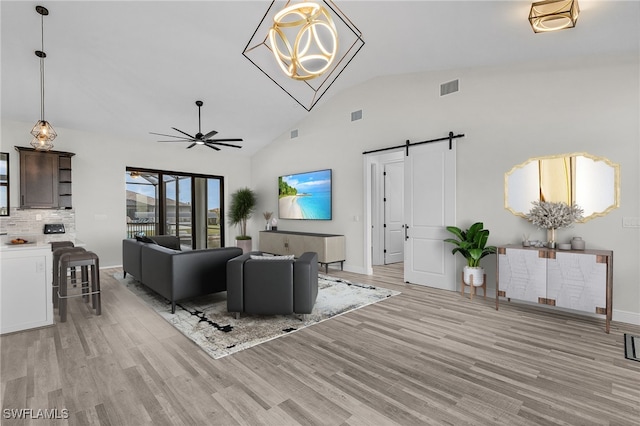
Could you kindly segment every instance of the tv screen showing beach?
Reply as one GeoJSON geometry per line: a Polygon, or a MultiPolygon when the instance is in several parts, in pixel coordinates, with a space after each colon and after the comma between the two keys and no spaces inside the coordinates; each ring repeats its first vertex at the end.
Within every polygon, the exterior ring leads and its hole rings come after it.
{"type": "Polygon", "coordinates": [[[279,217],[282,219],[300,219],[323,220],[331,220],[332,216],[332,207],[331,198],[332,184],[331,180],[332,176],[331,169],[288,175],[279,177],[279,217]]]}

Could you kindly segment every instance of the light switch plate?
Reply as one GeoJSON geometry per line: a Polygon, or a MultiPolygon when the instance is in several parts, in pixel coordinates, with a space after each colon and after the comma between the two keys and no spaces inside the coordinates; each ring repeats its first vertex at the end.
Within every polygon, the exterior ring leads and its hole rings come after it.
{"type": "Polygon", "coordinates": [[[640,217],[623,217],[623,227],[628,228],[635,228],[640,227],[640,217]]]}

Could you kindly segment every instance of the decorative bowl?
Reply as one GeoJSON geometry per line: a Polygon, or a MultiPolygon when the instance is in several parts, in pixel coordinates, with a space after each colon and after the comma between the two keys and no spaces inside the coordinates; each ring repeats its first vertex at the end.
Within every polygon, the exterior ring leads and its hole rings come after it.
{"type": "Polygon", "coordinates": [[[557,245],[558,249],[563,250],[570,250],[571,248],[571,244],[569,243],[561,243],[557,245]]]}

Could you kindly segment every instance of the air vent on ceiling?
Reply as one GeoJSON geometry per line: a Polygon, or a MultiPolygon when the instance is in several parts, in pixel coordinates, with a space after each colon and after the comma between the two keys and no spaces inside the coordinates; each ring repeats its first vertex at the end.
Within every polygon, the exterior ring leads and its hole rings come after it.
{"type": "Polygon", "coordinates": [[[351,121],[356,121],[362,119],[362,110],[358,110],[351,113],[351,121]]]}
{"type": "Polygon", "coordinates": [[[440,89],[440,96],[442,96],[450,94],[459,91],[459,80],[457,79],[452,81],[441,84],[440,89]]]}
{"type": "Polygon", "coordinates": [[[298,129],[296,129],[291,131],[290,136],[291,139],[299,137],[298,136],[298,129]]]}

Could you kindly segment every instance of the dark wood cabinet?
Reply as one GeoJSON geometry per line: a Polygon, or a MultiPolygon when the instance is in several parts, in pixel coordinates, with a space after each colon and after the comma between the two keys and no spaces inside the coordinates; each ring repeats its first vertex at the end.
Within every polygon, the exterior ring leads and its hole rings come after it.
{"type": "Polygon", "coordinates": [[[16,147],[20,154],[20,208],[59,208],[68,209],[72,208],[72,186],[71,157],[75,154],[66,152],[56,151],[43,152],[23,147],[16,147]]]}

